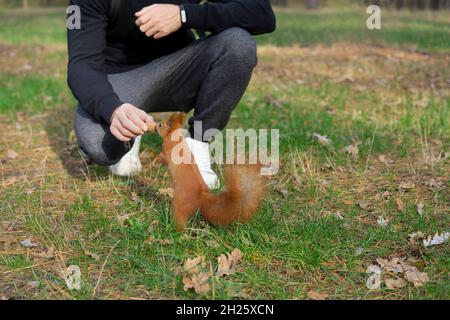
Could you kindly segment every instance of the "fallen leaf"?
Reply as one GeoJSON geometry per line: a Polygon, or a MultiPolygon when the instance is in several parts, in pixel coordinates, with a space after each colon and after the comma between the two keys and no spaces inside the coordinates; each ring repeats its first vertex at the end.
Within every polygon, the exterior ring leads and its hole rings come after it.
{"type": "Polygon", "coordinates": [[[407,263],[403,261],[400,262],[404,271],[405,277],[408,281],[412,283],[415,287],[419,287],[421,286],[429,280],[427,273],[423,272],[420,272],[416,267],[412,266],[407,263]]]}
{"type": "Polygon", "coordinates": [[[210,289],[209,280],[210,276],[207,272],[203,272],[199,274],[195,274],[190,277],[184,277],[183,280],[184,287],[184,291],[188,291],[188,290],[193,288],[196,293],[199,294],[203,294],[207,293],[210,289]]]}
{"type": "Polygon", "coordinates": [[[366,210],[370,208],[370,203],[366,201],[361,201],[356,204],[361,208],[361,209],[366,210]]]}
{"type": "Polygon", "coordinates": [[[396,200],[397,209],[399,212],[403,212],[405,207],[403,201],[400,197],[397,197],[396,200]]]}
{"type": "Polygon", "coordinates": [[[200,272],[200,268],[199,268],[204,261],[204,257],[202,256],[198,256],[198,257],[191,259],[187,259],[185,262],[184,267],[184,271],[193,274],[195,274],[200,272]]]}
{"type": "Polygon", "coordinates": [[[173,198],[174,192],[175,191],[171,188],[161,188],[163,189],[159,189],[158,191],[161,195],[165,195],[171,197],[169,198],[173,198]]]}
{"type": "Polygon", "coordinates": [[[414,287],[417,287],[424,286],[422,285],[429,281],[429,279],[427,273],[423,272],[421,272],[416,269],[417,270],[413,270],[407,271],[405,273],[406,278],[409,282],[413,283],[414,287]]]}
{"type": "Polygon", "coordinates": [[[379,155],[378,160],[382,163],[386,165],[388,165],[394,163],[394,161],[392,160],[387,159],[386,155],[382,154],[383,155],[379,155]]]}
{"type": "Polygon", "coordinates": [[[399,279],[386,278],[385,277],[384,282],[387,288],[393,290],[402,288],[406,286],[408,284],[403,279],[399,278],[399,279]]]}
{"type": "Polygon", "coordinates": [[[424,233],[420,231],[416,232],[414,232],[408,235],[409,239],[410,242],[414,242],[418,240],[426,237],[424,233]]]}
{"type": "Polygon", "coordinates": [[[316,138],[319,143],[320,144],[324,146],[329,146],[331,144],[331,140],[326,136],[321,135],[314,132],[313,137],[316,138]]]}
{"type": "Polygon", "coordinates": [[[230,253],[232,254],[221,254],[218,258],[218,265],[217,276],[221,276],[230,275],[234,274],[236,272],[237,264],[242,257],[243,257],[242,253],[239,249],[235,249],[230,253]]]}
{"type": "Polygon", "coordinates": [[[415,186],[415,184],[411,182],[401,182],[400,184],[400,188],[403,189],[407,190],[409,189],[413,189],[415,186]]]}
{"type": "Polygon", "coordinates": [[[324,300],[328,298],[330,296],[326,293],[318,292],[311,290],[307,293],[308,298],[312,300],[324,300]]]}
{"type": "Polygon", "coordinates": [[[10,159],[15,160],[18,156],[19,154],[13,150],[8,150],[7,153],[7,157],[10,159]]]}
{"type": "Polygon", "coordinates": [[[400,263],[400,259],[398,258],[393,258],[389,261],[386,259],[381,259],[379,258],[376,260],[377,262],[383,270],[390,272],[397,273],[402,273],[403,271],[403,269],[400,263]]]}
{"type": "Polygon", "coordinates": [[[54,258],[54,254],[55,248],[53,245],[44,251],[40,253],[37,253],[36,256],[42,258],[46,259],[50,259],[54,258]]]}
{"type": "Polygon", "coordinates": [[[353,144],[344,148],[344,151],[347,153],[351,155],[353,160],[357,160],[359,155],[359,150],[358,145],[353,145],[353,144]]]}
{"type": "Polygon", "coordinates": [[[25,288],[28,290],[33,290],[39,287],[40,283],[39,281],[31,281],[29,282],[25,285],[25,288]]]}

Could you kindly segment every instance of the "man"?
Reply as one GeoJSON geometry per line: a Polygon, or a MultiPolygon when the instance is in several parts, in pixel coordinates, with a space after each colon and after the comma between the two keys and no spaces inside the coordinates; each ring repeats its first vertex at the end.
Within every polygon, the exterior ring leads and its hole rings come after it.
{"type": "Polygon", "coordinates": [[[204,134],[212,129],[222,130],[226,126],[231,114],[245,91],[256,63],[256,45],[250,34],[261,34],[275,31],[275,19],[269,0],[216,0],[200,4],[197,0],[174,1],[130,0],[71,0],[71,5],[79,5],[81,13],[81,29],[68,30],[68,83],[79,104],[75,119],[75,130],[82,153],[90,160],[100,165],[110,166],[112,173],[126,176],[138,172],[141,168],[138,156],[140,137],[154,120],[146,112],[180,111],[187,112],[194,109],[194,115],[189,121],[191,137],[185,138],[205,182],[212,188],[217,185],[217,176],[211,169],[208,141],[211,137],[204,134]],[[191,30],[209,31],[211,35],[196,41],[191,30]],[[202,133],[194,137],[194,121],[202,123],[202,133]]]}

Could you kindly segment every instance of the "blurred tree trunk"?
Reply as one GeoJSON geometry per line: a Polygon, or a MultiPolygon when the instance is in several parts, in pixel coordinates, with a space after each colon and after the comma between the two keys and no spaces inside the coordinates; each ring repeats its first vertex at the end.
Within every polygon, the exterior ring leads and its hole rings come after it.
{"type": "Polygon", "coordinates": [[[439,0],[431,0],[430,3],[430,8],[433,10],[439,10],[441,5],[441,1],[439,0]]]}
{"type": "Polygon", "coordinates": [[[403,0],[396,0],[395,3],[396,8],[399,10],[403,8],[404,2],[403,0]]]}
{"type": "Polygon", "coordinates": [[[27,12],[29,9],[29,4],[28,0],[22,0],[22,2],[23,10],[27,12]]]}
{"type": "Polygon", "coordinates": [[[306,0],[306,7],[309,9],[313,9],[318,7],[319,5],[319,0],[306,0]]]}

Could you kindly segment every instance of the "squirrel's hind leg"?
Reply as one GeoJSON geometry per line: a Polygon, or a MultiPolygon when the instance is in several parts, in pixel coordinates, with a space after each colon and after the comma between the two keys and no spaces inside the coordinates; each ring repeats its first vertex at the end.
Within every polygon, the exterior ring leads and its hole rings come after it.
{"type": "Polygon", "coordinates": [[[172,207],[172,215],[178,231],[183,231],[186,227],[188,223],[190,218],[194,216],[197,210],[196,206],[193,202],[193,199],[188,199],[184,197],[180,196],[175,192],[172,207]]]}

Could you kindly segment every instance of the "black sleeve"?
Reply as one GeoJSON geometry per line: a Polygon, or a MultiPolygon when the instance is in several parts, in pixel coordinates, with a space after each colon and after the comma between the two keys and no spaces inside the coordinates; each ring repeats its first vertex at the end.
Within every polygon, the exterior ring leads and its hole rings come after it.
{"type": "Polygon", "coordinates": [[[211,0],[201,5],[197,1],[193,0],[185,4],[185,8],[187,17],[187,27],[199,29],[207,31],[218,32],[231,27],[240,27],[247,30],[252,34],[260,34],[273,32],[276,27],[276,19],[269,0],[211,0]]]}
{"type": "Polygon", "coordinates": [[[104,54],[108,16],[108,7],[105,0],[71,0],[69,4],[79,6],[81,11],[81,29],[77,30],[68,30],[68,51],[69,55],[68,72],[68,84],[81,106],[85,108],[96,119],[109,123],[114,110],[122,104],[119,98],[114,92],[112,87],[108,80],[104,67],[104,54]]]}

